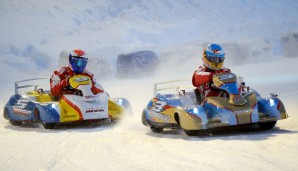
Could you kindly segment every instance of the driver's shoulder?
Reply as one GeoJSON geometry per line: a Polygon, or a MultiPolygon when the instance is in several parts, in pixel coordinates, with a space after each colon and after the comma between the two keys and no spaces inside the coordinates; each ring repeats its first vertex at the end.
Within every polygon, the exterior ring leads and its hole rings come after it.
{"type": "Polygon", "coordinates": [[[68,70],[67,67],[60,67],[60,68],[53,71],[52,77],[57,76],[62,77],[66,74],[68,70]]]}
{"type": "Polygon", "coordinates": [[[64,66],[59,68],[55,70],[54,69],[54,73],[59,73],[59,74],[67,72],[69,69],[68,67],[64,66]]]}
{"type": "Polygon", "coordinates": [[[230,72],[232,71],[228,68],[222,68],[222,72],[230,72]]]}

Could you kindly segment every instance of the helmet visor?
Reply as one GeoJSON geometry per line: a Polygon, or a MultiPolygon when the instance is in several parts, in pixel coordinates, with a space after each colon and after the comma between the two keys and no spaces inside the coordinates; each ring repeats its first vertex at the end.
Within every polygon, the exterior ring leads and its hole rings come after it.
{"type": "Polygon", "coordinates": [[[76,57],[72,57],[71,59],[71,63],[77,66],[78,67],[82,67],[86,65],[88,60],[88,58],[76,57]]]}
{"type": "Polygon", "coordinates": [[[223,63],[225,58],[223,57],[216,57],[206,56],[207,60],[211,62],[216,64],[223,63]]]}
{"type": "Polygon", "coordinates": [[[76,61],[75,61],[77,66],[80,67],[82,67],[84,62],[82,60],[78,60],[76,61]]]}
{"type": "Polygon", "coordinates": [[[88,61],[88,58],[78,57],[70,57],[70,63],[73,69],[76,73],[82,73],[86,66],[88,61]]]}

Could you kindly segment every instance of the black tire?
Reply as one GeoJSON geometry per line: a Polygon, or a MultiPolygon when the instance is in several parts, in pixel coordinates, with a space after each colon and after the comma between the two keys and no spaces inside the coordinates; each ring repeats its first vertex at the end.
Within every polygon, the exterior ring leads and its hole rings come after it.
{"type": "Polygon", "coordinates": [[[274,127],[276,123],[276,121],[272,121],[270,122],[262,122],[258,123],[259,127],[262,129],[270,129],[274,127]]]}
{"type": "Polygon", "coordinates": [[[54,123],[48,123],[42,122],[43,127],[46,129],[54,129],[56,124],[54,123]]]}
{"type": "Polygon", "coordinates": [[[10,120],[10,123],[15,126],[19,126],[23,124],[22,123],[21,121],[16,121],[10,120]]]}
{"type": "Polygon", "coordinates": [[[6,119],[9,119],[8,113],[8,109],[6,107],[3,113],[3,117],[6,119]]]}
{"type": "Polygon", "coordinates": [[[163,128],[153,127],[155,126],[150,126],[150,127],[152,131],[152,132],[157,133],[159,133],[163,131],[163,128]]]}
{"type": "Polygon", "coordinates": [[[142,121],[143,125],[148,126],[150,125],[148,124],[145,112],[143,110],[142,117],[142,121]]]}
{"type": "Polygon", "coordinates": [[[102,119],[99,124],[100,125],[106,126],[116,124],[118,121],[119,123],[119,118],[109,119],[111,118],[104,118],[106,119],[102,119]]]}
{"type": "Polygon", "coordinates": [[[190,136],[194,136],[198,135],[199,131],[197,130],[185,130],[183,131],[187,134],[186,135],[190,136]]]}
{"type": "Polygon", "coordinates": [[[3,115],[5,119],[9,119],[9,120],[11,124],[15,126],[19,126],[22,125],[22,121],[18,121],[10,120],[9,117],[8,113],[8,109],[6,107],[3,114],[3,115]]]}

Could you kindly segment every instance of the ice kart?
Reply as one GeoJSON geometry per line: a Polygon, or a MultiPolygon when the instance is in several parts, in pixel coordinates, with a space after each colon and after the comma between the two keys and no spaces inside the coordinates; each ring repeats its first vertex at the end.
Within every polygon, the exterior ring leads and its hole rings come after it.
{"type": "Polygon", "coordinates": [[[263,98],[254,90],[246,86],[244,82],[238,83],[237,75],[230,73],[222,73],[214,76],[212,86],[216,87],[222,96],[218,97],[209,97],[202,99],[196,89],[192,87],[189,91],[184,87],[175,86],[159,88],[164,84],[173,83],[173,81],[154,84],[155,97],[151,99],[147,106],[143,111],[142,116],[142,123],[145,125],[150,127],[153,132],[162,132],[164,128],[182,128],[186,134],[190,136],[197,135],[200,130],[206,130],[211,128],[222,127],[256,124],[261,128],[265,129],[269,129],[273,128],[278,120],[287,118],[288,116],[281,100],[276,97],[278,96],[272,93],[270,98],[263,98]],[[166,93],[162,94],[157,92],[175,88],[176,89],[176,93],[166,93]]]}
{"type": "Polygon", "coordinates": [[[4,107],[4,118],[9,120],[12,125],[20,125],[25,122],[32,123],[41,122],[45,129],[53,129],[57,123],[75,123],[99,121],[112,121],[117,120],[124,111],[130,108],[130,105],[127,99],[123,98],[109,98],[109,95],[105,92],[94,95],[91,90],[91,81],[89,77],[82,75],[77,75],[69,79],[70,86],[72,87],[75,92],[74,94],[66,94],[62,96],[60,100],[55,100],[49,90],[45,90],[40,87],[45,86],[39,83],[46,80],[49,85],[49,78],[38,78],[19,81],[15,83],[15,95],[12,96],[4,107]],[[34,84],[34,82],[38,82],[38,84],[34,84]],[[20,91],[21,88],[25,91],[20,91]],[[24,90],[29,89],[31,90],[24,90]]]}

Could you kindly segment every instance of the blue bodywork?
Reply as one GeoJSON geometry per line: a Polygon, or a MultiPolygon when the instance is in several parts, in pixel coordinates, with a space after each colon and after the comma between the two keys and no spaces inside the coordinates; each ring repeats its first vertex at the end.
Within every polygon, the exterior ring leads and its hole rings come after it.
{"type": "MultiPolygon", "coordinates": [[[[270,118],[273,118],[277,120],[286,119],[282,115],[281,111],[279,111],[279,107],[283,103],[277,98],[261,98],[257,93],[257,98],[256,103],[253,107],[249,109],[241,110],[242,109],[237,110],[237,108],[233,110],[225,107],[220,107],[206,101],[201,104],[195,104],[191,106],[184,106],[178,96],[171,94],[158,94],[154,100],[150,100],[147,106],[144,110],[145,115],[147,120],[155,122],[149,114],[148,110],[152,110],[154,107],[154,101],[164,102],[165,104],[164,106],[168,105],[174,108],[178,108],[183,110],[190,115],[200,119],[202,123],[204,129],[208,128],[209,119],[219,119],[220,123],[232,126],[237,125],[243,124],[239,120],[240,117],[244,117],[246,115],[251,120],[247,124],[257,123],[261,121],[260,113],[265,114],[270,118]],[[242,114],[244,113],[248,113],[250,114],[242,114]]],[[[167,124],[169,123],[164,123],[167,124]]]]}
{"type": "Polygon", "coordinates": [[[142,122],[145,126],[150,126],[153,131],[159,131],[164,128],[181,127],[186,133],[192,135],[191,131],[219,127],[253,124],[257,124],[262,128],[269,129],[275,126],[277,120],[284,119],[288,117],[283,104],[280,99],[277,98],[277,95],[272,94],[270,98],[262,98],[256,91],[245,86],[240,87],[237,81],[236,75],[229,73],[223,73],[215,76],[213,79],[214,86],[219,89],[221,95],[202,98],[196,89],[189,91],[184,90],[177,87],[166,87],[158,88],[156,85],[170,83],[175,81],[156,83],[154,87],[155,97],[151,99],[147,106],[143,111],[142,122]],[[171,88],[176,89],[176,94],[165,94],[155,93],[159,90],[166,90],[171,88]]]}
{"type": "Polygon", "coordinates": [[[43,122],[50,123],[55,123],[59,122],[60,117],[57,111],[57,105],[55,102],[51,103],[40,103],[34,102],[31,100],[27,98],[22,97],[22,96],[17,94],[12,96],[4,107],[4,110],[8,111],[7,112],[7,119],[14,121],[35,121],[39,119],[43,122]],[[36,111],[40,111],[37,114],[36,111]]]}

